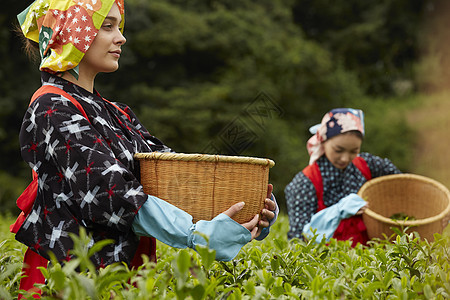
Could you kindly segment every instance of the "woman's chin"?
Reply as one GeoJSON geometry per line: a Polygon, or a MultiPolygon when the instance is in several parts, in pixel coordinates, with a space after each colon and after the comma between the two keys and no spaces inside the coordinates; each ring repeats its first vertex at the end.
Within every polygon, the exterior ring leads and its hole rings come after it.
{"type": "Polygon", "coordinates": [[[348,166],[350,164],[338,164],[337,163],[333,164],[335,167],[341,170],[345,170],[348,166]]]}
{"type": "Polygon", "coordinates": [[[103,72],[105,73],[111,73],[117,71],[119,69],[119,65],[118,64],[113,66],[112,66],[108,68],[103,72]]]}

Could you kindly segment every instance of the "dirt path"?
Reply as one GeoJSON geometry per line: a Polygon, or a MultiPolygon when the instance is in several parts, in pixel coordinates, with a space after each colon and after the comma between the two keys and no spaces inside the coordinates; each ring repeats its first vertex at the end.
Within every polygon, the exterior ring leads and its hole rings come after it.
{"type": "Polygon", "coordinates": [[[414,152],[414,164],[412,167],[412,173],[423,175],[434,179],[445,185],[450,189],[450,92],[425,98],[421,106],[412,110],[408,113],[408,119],[409,123],[417,132],[417,143],[414,152]]]}

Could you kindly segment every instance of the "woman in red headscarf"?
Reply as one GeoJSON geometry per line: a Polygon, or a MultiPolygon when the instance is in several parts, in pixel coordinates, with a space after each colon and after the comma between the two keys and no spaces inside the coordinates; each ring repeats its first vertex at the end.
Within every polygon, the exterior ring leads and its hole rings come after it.
{"type": "Polygon", "coordinates": [[[364,135],[364,115],[361,110],[348,108],[338,108],[332,110],[324,115],[321,124],[311,127],[310,131],[314,135],[307,141],[307,149],[310,156],[309,165],[295,176],[285,189],[286,200],[290,225],[288,238],[299,238],[310,235],[315,231],[320,237],[324,236],[327,240],[333,237],[339,240],[352,240],[355,246],[358,242],[364,244],[368,241],[366,229],[361,216],[367,203],[356,194],[362,185],[372,178],[401,172],[390,161],[368,153],[359,153],[364,135]]]}
{"type": "MultiPolygon", "coordinates": [[[[28,42],[37,46],[41,59],[40,65],[42,86],[34,95],[24,117],[20,134],[21,155],[33,170],[34,180],[18,200],[18,205],[23,211],[10,230],[16,233],[16,239],[29,247],[25,257],[25,277],[21,283],[21,289],[29,290],[35,282],[44,282],[38,266],[46,266],[51,251],[59,261],[71,260],[73,244],[69,234],[77,234],[81,226],[91,234],[93,243],[106,239],[113,241],[92,256],[92,260],[98,268],[117,262],[124,262],[130,265],[138,265],[141,261],[141,254],[147,254],[155,261],[155,238],[174,247],[195,249],[196,245],[207,244],[205,240],[193,232],[198,231],[209,236],[209,246],[216,250],[216,260],[231,260],[245,244],[255,238],[262,239],[268,234],[268,226],[274,222],[277,209],[277,204],[267,197],[260,221],[257,216],[241,225],[230,218],[244,206],[244,202],[237,203],[210,221],[200,221],[194,224],[190,215],[162,200],[144,193],[140,183],[138,165],[133,158],[134,153],[155,151],[164,152],[172,150],[148,132],[128,106],[106,100],[94,88],[95,76],[100,73],[117,71],[126,39],[123,35],[124,13],[124,0],[62,0],[37,0],[18,16],[23,34],[28,42]]],[[[271,195],[272,185],[268,186],[268,197],[271,195]]]]}

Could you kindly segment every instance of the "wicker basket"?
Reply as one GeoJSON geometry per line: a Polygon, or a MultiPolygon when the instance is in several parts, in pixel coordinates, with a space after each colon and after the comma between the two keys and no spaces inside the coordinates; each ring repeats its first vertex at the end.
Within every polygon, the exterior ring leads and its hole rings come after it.
{"type": "Polygon", "coordinates": [[[393,232],[390,228],[395,226],[400,228],[410,226],[409,232],[416,231],[420,234],[421,238],[425,238],[431,241],[434,233],[441,233],[443,229],[442,220],[447,217],[450,211],[450,195],[449,191],[445,186],[434,180],[423,176],[411,174],[398,174],[379,177],[366,182],[361,188],[357,194],[369,202],[369,207],[362,216],[368,232],[369,238],[383,238],[383,233],[389,237],[393,232]],[[416,220],[394,220],[390,217],[398,213],[402,213],[414,218],[416,220]]]}
{"type": "Polygon", "coordinates": [[[269,168],[275,164],[269,159],[246,157],[198,154],[164,153],[152,152],[154,153],[135,153],[135,158],[140,161],[141,181],[145,193],[156,196],[182,209],[192,215],[195,222],[199,220],[210,220],[220,213],[226,210],[232,205],[242,201],[246,203],[243,209],[232,218],[241,224],[250,220],[264,208],[264,200],[267,195],[269,168]]]}

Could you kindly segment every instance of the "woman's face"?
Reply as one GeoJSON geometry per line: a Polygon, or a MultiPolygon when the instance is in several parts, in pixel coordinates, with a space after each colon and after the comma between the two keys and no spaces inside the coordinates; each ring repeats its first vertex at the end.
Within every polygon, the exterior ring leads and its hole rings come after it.
{"type": "Polygon", "coordinates": [[[120,30],[121,17],[119,9],[115,2],[109,13],[103,23],[90,47],[84,56],[80,63],[80,72],[95,76],[97,74],[101,72],[112,72],[117,70],[119,66],[118,62],[121,54],[121,47],[126,41],[120,30]]]}
{"type": "Polygon", "coordinates": [[[362,139],[356,135],[351,133],[344,133],[333,137],[327,140],[323,143],[325,155],[332,164],[335,167],[339,169],[344,170],[358,154],[359,154],[362,142],[362,139]]]}

